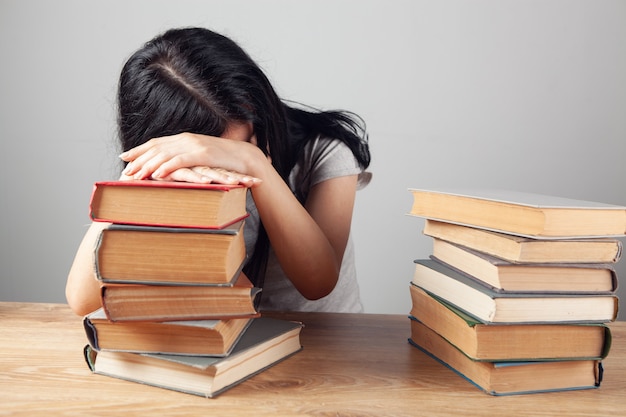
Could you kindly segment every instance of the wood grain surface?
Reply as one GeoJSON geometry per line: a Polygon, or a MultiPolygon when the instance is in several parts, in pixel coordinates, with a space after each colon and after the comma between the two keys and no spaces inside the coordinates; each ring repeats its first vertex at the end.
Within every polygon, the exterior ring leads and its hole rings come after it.
{"type": "Polygon", "coordinates": [[[84,361],[82,351],[86,341],[81,318],[73,314],[66,305],[56,304],[0,302],[0,416],[114,416],[188,416],[203,415],[226,416],[493,416],[626,416],[626,322],[612,323],[613,345],[605,364],[604,380],[600,388],[592,390],[496,397],[484,393],[456,374],[407,343],[410,330],[408,317],[400,315],[301,313],[275,313],[270,316],[301,321],[305,324],[302,336],[303,351],[212,399],[209,399],[91,374],[84,361]]]}

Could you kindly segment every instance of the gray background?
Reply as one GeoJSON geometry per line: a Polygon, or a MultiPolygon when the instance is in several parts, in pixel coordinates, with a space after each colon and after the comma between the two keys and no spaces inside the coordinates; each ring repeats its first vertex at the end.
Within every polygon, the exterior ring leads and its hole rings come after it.
{"type": "MultiPolygon", "coordinates": [[[[408,284],[413,272],[413,259],[429,256],[432,241],[421,235],[423,220],[406,216],[412,202],[408,187],[465,186],[500,187],[626,205],[626,4],[623,0],[451,1],[330,0],[300,1],[142,1],[0,0],[0,136],[2,143],[0,170],[1,217],[0,300],[64,302],[64,283],[76,249],[89,222],[87,208],[93,181],[118,177],[114,99],[118,74],[124,59],[142,43],[168,27],[198,25],[219,31],[237,40],[265,70],[282,97],[324,108],[346,108],[361,114],[368,123],[373,156],[371,185],[358,193],[353,229],[365,312],[406,314],[410,308],[408,284]]],[[[626,260],[617,265],[620,276],[626,276],[626,260]]]]}

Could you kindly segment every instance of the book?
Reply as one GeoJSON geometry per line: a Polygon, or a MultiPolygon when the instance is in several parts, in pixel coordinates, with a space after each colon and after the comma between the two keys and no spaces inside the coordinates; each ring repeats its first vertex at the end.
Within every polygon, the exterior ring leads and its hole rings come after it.
{"type": "Polygon", "coordinates": [[[259,315],[256,306],[256,300],[262,289],[254,287],[242,271],[233,286],[179,285],[154,285],[102,283],[101,288],[101,294],[102,306],[107,318],[112,321],[170,321],[235,318],[255,317],[259,315]]]}
{"type": "Polygon", "coordinates": [[[460,350],[467,356],[476,361],[535,361],[593,359],[603,359],[608,355],[612,341],[609,327],[604,324],[562,324],[558,323],[542,324],[512,324],[508,325],[486,324],[441,299],[430,294],[416,286],[410,286],[412,306],[410,313],[412,338],[419,341],[419,334],[415,329],[417,321],[427,326],[460,350]]]}
{"type": "Polygon", "coordinates": [[[230,354],[225,357],[188,356],[156,354],[143,354],[124,352],[98,351],[89,345],[85,346],[85,358],[89,367],[93,373],[127,380],[153,386],[211,398],[276,364],[301,350],[300,335],[302,323],[262,317],[254,319],[230,354]]]}
{"type": "Polygon", "coordinates": [[[101,282],[154,284],[186,284],[231,285],[239,274],[246,258],[246,252],[242,220],[222,229],[176,228],[124,225],[112,224],[100,232],[95,252],[96,276],[101,282]]]}
{"type": "Polygon", "coordinates": [[[220,320],[202,320],[155,322],[112,322],[108,320],[103,310],[99,309],[83,318],[83,324],[89,343],[94,349],[104,351],[117,351],[204,356],[225,356],[229,354],[237,341],[253,319],[249,318],[220,320]]]}
{"type": "Polygon", "coordinates": [[[433,238],[437,238],[495,256],[513,263],[616,263],[620,259],[622,252],[622,243],[619,239],[604,238],[582,239],[550,239],[552,240],[530,238],[502,233],[450,223],[426,219],[423,231],[424,234],[433,238]]]}
{"type": "Polygon", "coordinates": [[[245,205],[247,189],[240,185],[202,184],[167,181],[145,180],[96,181],[90,201],[89,210],[91,220],[123,224],[130,224],[156,226],[206,228],[221,228],[247,217],[245,205]]]}
{"type": "Polygon", "coordinates": [[[591,389],[599,387],[602,381],[603,372],[601,360],[585,360],[530,362],[484,362],[474,361],[435,332],[423,324],[416,322],[414,331],[409,339],[409,343],[418,348],[487,393],[494,395],[526,394],[570,390],[591,389]]]}
{"type": "Polygon", "coordinates": [[[415,261],[415,272],[411,283],[436,296],[445,300],[459,309],[475,317],[484,323],[549,323],[553,322],[574,323],[604,323],[616,320],[618,304],[617,296],[613,293],[593,293],[577,294],[555,293],[549,294],[502,291],[498,292],[474,279],[432,259],[419,259],[415,261]]]}
{"type": "Polygon", "coordinates": [[[413,203],[409,215],[454,223],[523,236],[548,238],[567,237],[598,237],[623,236],[626,232],[626,207],[531,193],[526,193],[504,190],[491,190],[487,189],[461,190],[445,189],[437,190],[409,189],[413,196],[413,203]]]}
{"type": "Polygon", "coordinates": [[[539,292],[614,292],[617,287],[617,278],[615,270],[608,264],[516,264],[467,248],[462,247],[437,238],[433,238],[433,251],[431,257],[490,286],[496,291],[539,292]]]}

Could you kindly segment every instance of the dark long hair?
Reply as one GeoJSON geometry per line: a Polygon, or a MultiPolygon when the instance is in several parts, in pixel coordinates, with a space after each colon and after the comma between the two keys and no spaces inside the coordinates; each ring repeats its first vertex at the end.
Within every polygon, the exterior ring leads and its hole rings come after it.
{"type": "MultiPolygon", "coordinates": [[[[118,126],[120,142],[124,152],[153,138],[187,132],[217,136],[224,132],[229,122],[251,122],[258,146],[266,155],[270,154],[273,166],[285,181],[306,141],[321,135],[338,139],[348,145],[364,170],[370,164],[370,156],[364,124],[358,116],[345,111],[319,111],[300,106],[289,106],[281,100],[258,65],[231,39],[204,28],[180,28],[167,31],[148,42],[131,56],[122,69],[118,89],[118,126]]],[[[245,271],[254,282],[261,285],[269,246],[266,233],[261,224],[254,254],[245,271]]]]}

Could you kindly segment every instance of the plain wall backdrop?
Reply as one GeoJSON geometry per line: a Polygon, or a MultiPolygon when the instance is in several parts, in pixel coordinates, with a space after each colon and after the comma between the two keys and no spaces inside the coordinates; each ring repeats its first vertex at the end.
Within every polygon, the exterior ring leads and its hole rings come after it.
{"type": "MultiPolygon", "coordinates": [[[[93,182],[118,177],[115,119],[116,81],[123,62],[140,44],[172,26],[206,26],[237,40],[264,69],[282,97],[326,109],[342,108],[357,112],[367,121],[373,157],[373,183],[358,193],[353,226],[362,296],[367,313],[408,313],[410,306],[408,285],[413,273],[413,259],[429,256],[432,241],[421,234],[423,220],[406,216],[412,202],[408,187],[464,186],[505,188],[626,205],[626,4],[624,0],[426,1],[362,0],[172,1],[144,0],[75,1],[0,0],[0,139],[1,256],[0,301],[64,302],[64,283],[75,252],[89,222],[87,208],[93,182]]],[[[617,265],[619,276],[626,277],[626,260],[617,265]]]]}

